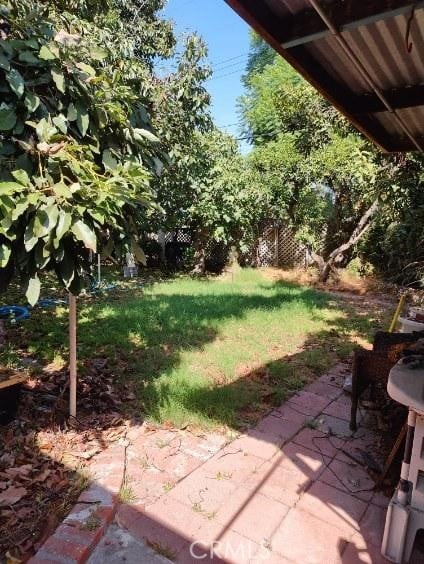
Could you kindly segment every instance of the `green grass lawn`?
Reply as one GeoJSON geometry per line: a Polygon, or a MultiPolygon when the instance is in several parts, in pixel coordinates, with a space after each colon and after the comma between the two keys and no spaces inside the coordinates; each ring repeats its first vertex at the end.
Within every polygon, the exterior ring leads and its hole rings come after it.
{"type": "MultiPolygon", "coordinates": [[[[261,271],[246,269],[224,278],[194,279],[183,276],[147,285],[142,292],[135,290],[108,294],[95,300],[80,300],[78,334],[81,375],[93,359],[107,358],[117,384],[133,382],[137,400],[132,408],[147,418],[180,426],[220,427],[227,426],[239,428],[254,421],[273,405],[277,404],[335,363],[349,354],[358,339],[368,339],[375,329],[381,327],[384,314],[379,308],[364,311],[324,293],[286,283],[267,280],[261,271]]],[[[35,310],[30,319],[12,331],[9,344],[2,352],[3,362],[10,365],[17,361],[16,344],[44,363],[54,362],[58,365],[67,358],[67,312],[63,307],[55,310],[35,310]]]]}

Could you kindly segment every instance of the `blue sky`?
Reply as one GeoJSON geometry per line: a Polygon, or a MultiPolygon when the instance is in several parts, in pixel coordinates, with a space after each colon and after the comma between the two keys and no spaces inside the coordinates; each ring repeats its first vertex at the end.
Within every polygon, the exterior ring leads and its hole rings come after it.
{"type": "Polygon", "coordinates": [[[207,84],[208,89],[212,96],[212,111],[216,125],[237,136],[241,133],[237,124],[239,120],[236,101],[243,91],[241,79],[246,64],[249,47],[249,28],[239,16],[222,0],[169,0],[165,12],[166,17],[175,21],[177,33],[191,32],[195,31],[205,40],[209,50],[209,60],[214,72],[207,84]]]}

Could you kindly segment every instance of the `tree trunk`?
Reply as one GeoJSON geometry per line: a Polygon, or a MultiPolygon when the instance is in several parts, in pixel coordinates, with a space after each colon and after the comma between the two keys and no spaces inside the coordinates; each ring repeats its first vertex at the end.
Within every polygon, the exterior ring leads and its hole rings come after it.
{"type": "Polygon", "coordinates": [[[195,275],[204,275],[206,270],[206,250],[207,236],[203,231],[199,231],[196,235],[194,243],[195,252],[194,255],[194,265],[191,273],[195,275]]]}
{"type": "Polygon", "coordinates": [[[378,203],[376,199],[362,217],[352,233],[348,241],[340,245],[329,254],[326,260],[321,256],[314,253],[312,253],[312,258],[317,264],[320,271],[320,282],[326,283],[333,269],[342,262],[345,256],[358,241],[359,241],[369,228],[371,224],[371,220],[378,210],[378,203]]]}

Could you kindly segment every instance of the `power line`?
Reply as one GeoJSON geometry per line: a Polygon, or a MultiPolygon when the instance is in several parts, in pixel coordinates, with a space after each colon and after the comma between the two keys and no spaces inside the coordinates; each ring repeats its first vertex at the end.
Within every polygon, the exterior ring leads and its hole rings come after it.
{"type": "Polygon", "coordinates": [[[212,71],[216,71],[215,70],[219,73],[233,67],[243,65],[244,68],[244,63],[241,61],[237,61],[237,62],[229,64],[219,68],[220,69],[216,69],[212,67],[212,71]]]}
{"type": "Polygon", "coordinates": [[[249,55],[249,52],[245,52],[238,55],[234,56],[214,62],[215,61],[210,61],[210,66],[215,68],[218,67],[225,65],[230,62],[245,58],[249,55]]]}
{"type": "Polygon", "coordinates": [[[225,75],[213,76],[207,79],[208,82],[220,79],[242,72],[244,69],[244,67],[242,67],[238,69],[229,73],[223,74],[225,75]]]}
{"type": "Polygon", "coordinates": [[[215,63],[211,63],[211,64],[213,67],[217,67],[222,65],[231,61],[235,61],[235,60],[247,57],[249,55],[248,51],[247,53],[240,54],[240,55],[228,58],[215,63]]]}
{"type": "Polygon", "coordinates": [[[261,137],[266,136],[276,135],[280,133],[284,133],[286,131],[283,129],[276,129],[268,131],[262,132],[261,132],[250,135],[243,136],[236,138],[235,139],[239,141],[248,140],[253,140],[261,137]]]}
{"type": "Polygon", "coordinates": [[[241,125],[240,122],[236,122],[238,123],[234,123],[226,125],[217,125],[217,127],[222,128],[227,128],[236,126],[240,126],[241,125]]]}

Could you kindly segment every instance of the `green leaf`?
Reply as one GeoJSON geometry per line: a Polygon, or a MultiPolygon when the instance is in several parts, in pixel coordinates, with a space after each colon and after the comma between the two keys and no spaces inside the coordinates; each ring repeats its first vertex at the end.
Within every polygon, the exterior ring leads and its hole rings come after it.
{"type": "Polygon", "coordinates": [[[24,103],[28,111],[32,113],[36,111],[40,103],[40,101],[39,97],[34,94],[30,92],[27,92],[24,103]]]}
{"type": "Polygon", "coordinates": [[[84,137],[88,129],[89,123],[89,115],[87,109],[81,105],[78,105],[76,109],[77,113],[77,118],[76,120],[77,126],[82,136],[84,137]]]}
{"type": "Polygon", "coordinates": [[[27,252],[31,251],[37,243],[39,238],[35,235],[34,230],[34,221],[31,221],[27,226],[24,235],[24,242],[25,248],[27,252]]]}
{"type": "Polygon", "coordinates": [[[11,248],[4,244],[0,244],[0,268],[5,268],[8,264],[11,253],[11,248]]]}
{"type": "Polygon", "coordinates": [[[33,306],[36,304],[39,298],[41,285],[38,276],[29,279],[26,290],[25,294],[30,305],[33,306]]]}
{"type": "Polygon", "coordinates": [[[60,181],[52,186],[52,188],[57,196],[64,198],[70,198],[72,195],[72,193],[69,186],[68,186],[62,181],[60,181]]]}
{"type": "Polygon", "coordinates": [[[60,115],[54,117],[52,121],[53,121],[54,125],[64,134],[66,134],[68,128],[67,121],[66,117],[62,114],[58,114],[60,115]]]}
{"type": "Polygon", "coordinates": [[[154,143],[158,143],[160,142],[159,138],[150,131],[142,128],[135,128],[133,129],[134,139],[137,141],[142,141],[143,139],[144,138],[154,143]]]}
{"type": "Polygon", "coordinates": [[[73,103],[70,103],[68,107],[68,111],[67,116],[68,121],[74,121],[76,120],[78,115],[77,112],[77,111],[73,103]]]}
{"type": "Polygon", "coordinates": [[[12,221],[16,221],[28,208],[29,206],[29,202],[27,198],[24,198],[17,202],[17,203],[15,208],[12,213],[11,217],[12,221]]]}
{"type": "Polygon", "coordinates": [[[35,56],[33,52],[26,50],[27,51],[22,51],[20,52],[18,57],[20,61],[30,64],[36,64],[40,63],[40,60],[35,56]]]}
{"type": "Polygon", "coordinates": [[[43,118],[38,122],[27,121],[26,123],[32,127],[34,127],[36,131],[38,137],[41,142],[48,142],[53,135],[57,133],[57,129],[51,124],[50,117],[47,119],[43,118]]]}
{"type": "Polygon", "coordinates": [[[7,131],[13,129],[17,121],[17,117],[14,111],[13,107],[10,106],[4,103],[0,104],[0,131],[7,131]]]}
{"type": "Polygon", "coordinates": [[[147,262],[146,257],[144,252],[141,248],[136,242],[136,241],[132,240],[131,243],[131,250],[132,252],[135,256],[138,262],[139,262],[145,266],[147,265],[147,262]]]}
{"type": "Polygon", "coordinates": [[[64,211],[65,210],[60,210],[57,224],[56,229],[56,236],[53,243],[54,247],[58,248],[60,241],[65,234],[69,229],[71,224],[72,218],[71,214],[64,211]]]}
{"type": "Polygon", "coordinates": [[[56,204],[51,204],[44,209],[44,212],[47,214],[49,223],[49,231],[51,231],[56,227],[58,219],[59,213],[59,209],[56,204]]]}
{"type": "Polygon", "coordinates": [[[8,181],[9,182],[0,182],[0,196],[11,195],[17,192],[20,192],[24,190],[24,186],[21,184],[16,182],[12,182],[8,181]]]}
{"type": "Polygon", "coordinates": [[[40,50],[39,53],[39,58],[43,60],[52,60],[56,59],[56,57],[54,53],[45,45],[43,45],[40,50]]]}
{"type": "Polygon", "coordinates": [[[35,50],[38,50],[39,46],[37,39],[33,38],[29,38],[23,42],[25,46],[27,46],[35,50]]]}
{"type": "Polygon", "coordinates": [[[87,64],[82,62],[80,62],[75,65],[79,68],[79,69],[90,77],[93,78],[96,76],[96,72],[94,68],[87,64]]]}
{"type": "Polygon", "coordinates": [[[33,229],[34,234],[39,238],[45,237],[47,235],[55,228],[58,219],[59,211],[56,205],[52,203],[52,205],[47,206],[43,209],[38,209],[34,220],[33,229]]]}
{"type": "Polygon", "coordinates": [[[36,214],[33,225],[33,231],[34,235],[38,238],[42,238],[49,233],[49,219],[47,213],[43,210],[39,209],[36,214]]]}
{"type": "Polygon", "coordinates": [[[10,69],[10,63],[6,56],[1,53],[0,54],[0,68],[6,71],[9,71],[10,69]]]}
{"type": "Polygon", "coordinates": [[[66,89],[65,84],[65,78],[63,73],[60,69],[54,68],[51,69],[51,74],[54,82],[57,88],[61,93],[65,93],[66,89]]]}
{"type": "Polygon", "coordinates": [[[23,78],[19,71],[13,68],[6,74],[6,78],[12,91],[20,98],[23,95],[25,87],[25,83],[23,78]]]}
{"type": "Polygon", "coordinates": [[[90,48],[90,53],[91,57],[95,60],[101,61],[107,57],[108,53],[106,50],[100,47],[96,46],[90,48]]]}
{"type": "Polygon", "coordinates": [[[26,171],[21,169],[12,172],[13,177],[21,184],[26,187],[30,186],[31,182],[29,177],[26,171]]]}
{"type": "Polygon", "coordinates": [[[105,149],[103,152],[102,159],[103,164],[106,170],[107,169],[113,170],[117,168],[118,162],[114,157],[109,149],[105,149]]]}
{"type": "Polygon", "coordinates": [[[95,234],[83,221],[79,220],[73,224],[71,229],[74,234],[78,240],[82,241],[86,247],[96,253],[96,245],[97,239],[95,234]]]}

